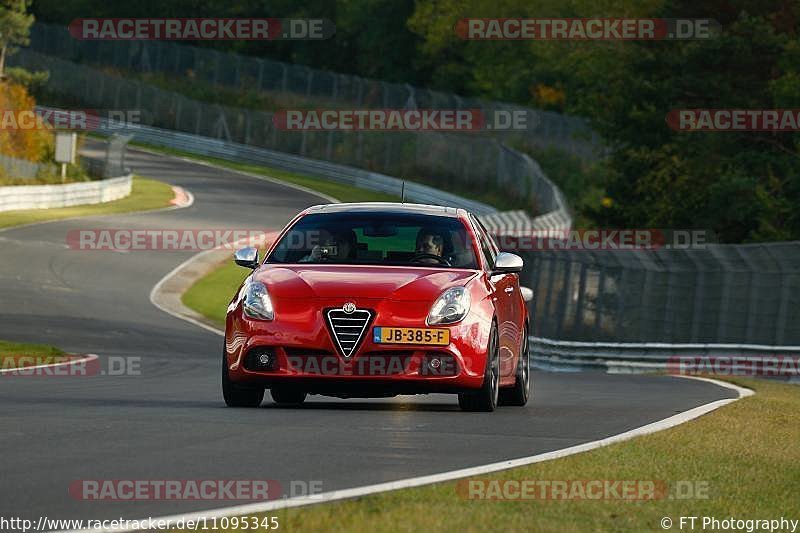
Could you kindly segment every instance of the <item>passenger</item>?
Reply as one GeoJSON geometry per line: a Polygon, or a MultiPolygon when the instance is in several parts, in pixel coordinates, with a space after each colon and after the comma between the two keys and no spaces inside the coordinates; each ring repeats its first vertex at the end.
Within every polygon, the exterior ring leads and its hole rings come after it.
{"type": "Polygon", "coordinates": [[[315,262],[319,262],[322,260],[329,260],[335,262],[348,262],[356,259],[357,241],[355,233],[351,230],[347,229],[328,231],[322,241],[322,244],[316,245],[312,248],[311,253],[299,260],[300,263],[315,262]]]}

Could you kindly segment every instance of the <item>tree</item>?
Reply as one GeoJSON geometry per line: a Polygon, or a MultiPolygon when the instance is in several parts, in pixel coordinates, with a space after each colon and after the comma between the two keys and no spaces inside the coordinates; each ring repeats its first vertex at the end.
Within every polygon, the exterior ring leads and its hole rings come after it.
{"type": "Polygon", "coordinates": [[[4,78],[5,74],[5,66],[6,58],[9,53],[13,53],[15,45],[26,45],[29,41],[28,37],[30,27],[34,20],[34,16],[27,13],[27,9],[30,4],[30,0],[0,0],[0,79],[4,78]]]}
{"type": "Polygon", "coordinates": [[[468,94],[557,110],[587,118],[592,128],[602,136],[610,153],[596,173],[607,196],[583,215],[606,227],[711,229],[723,243],[800,239],[800,132],[691,132],[671,130],[665,119],[672,110],[705,108],[752,109],[795,109],[800,101],[800,4],[795,0],[711,0],[702,3],[695,0],[492,0],[421,0],[408,25],[422,37],[421,60],[432,64],[434,86],[446,90],[453,88],[468,94]],[[611,17],[714,18],[721,24],[721,32],[709,39],[661,41],[461,41],[452,29],[457,20],[467,17],[611,17]],[[542,98],[563,92],[563,98],[542,98]]]}

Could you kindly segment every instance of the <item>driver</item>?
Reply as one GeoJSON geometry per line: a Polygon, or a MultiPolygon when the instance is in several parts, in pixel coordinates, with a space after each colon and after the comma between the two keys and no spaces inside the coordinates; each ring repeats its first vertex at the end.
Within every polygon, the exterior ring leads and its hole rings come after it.
{"type": "MultiPolygon", "coordinates": [[[[443,258],[444,244],[444,237],[436,228],[422,228],[418,233],[416,241],[416,254],[425,254],[437,256],[443,258]]],[[[433,258],[420,258],[419,262],[430,264],[439,264],[440,262],[433,258]]]]}
{"type": "Polygon", "coordinates": [[[310,262],[318,262],[322,259],[332,259],[336,261],[346,261],[355,259],[357,250],[356,235],[352,230],[343,229],[327,231],[321,245],[315,245],[312,249],[310,254],[300,259],[299,262],[303,263],[310,262]]]}

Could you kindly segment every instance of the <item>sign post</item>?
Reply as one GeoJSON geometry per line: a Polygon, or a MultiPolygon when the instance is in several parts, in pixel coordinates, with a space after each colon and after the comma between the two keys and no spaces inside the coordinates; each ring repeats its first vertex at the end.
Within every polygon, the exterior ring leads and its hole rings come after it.
{"type": "Polygon", "coordinates": [[[77,145],[77,134],[74,132],[62,132],[60,131],[55,133],[55,161],[61,164],[61,178],[63,183],[66,178],[66,165],[75,163],[77,145]]]}

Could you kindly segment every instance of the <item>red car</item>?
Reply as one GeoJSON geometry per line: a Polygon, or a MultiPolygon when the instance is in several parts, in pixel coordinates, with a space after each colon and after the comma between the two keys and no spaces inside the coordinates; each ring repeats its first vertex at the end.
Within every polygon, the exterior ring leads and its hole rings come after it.
{"type": "Polygon", "coordinates": [[[364,203],[323,205],[306,209],[285,227],[260,264],[256,248],[237,250],[235,263],[255,270],[243,283],[228,307],[222,369],[222,392],[228,406],[253,407],[260,405],[267,387],[277,404],[301,404],[309,393],[340,397],[387,397],[401,394],[456,393],[462,410],[493,411],[497,405],[526,405],[531,387],[528,346],[529,317],[518,279],[524,262],[518,256],[500,251],[478,219],[463,209],[412,204],[364,203]]]}

